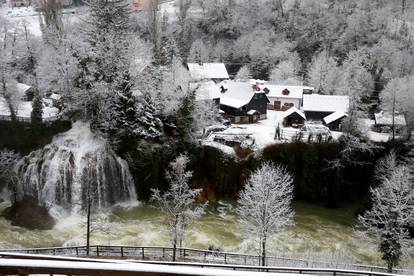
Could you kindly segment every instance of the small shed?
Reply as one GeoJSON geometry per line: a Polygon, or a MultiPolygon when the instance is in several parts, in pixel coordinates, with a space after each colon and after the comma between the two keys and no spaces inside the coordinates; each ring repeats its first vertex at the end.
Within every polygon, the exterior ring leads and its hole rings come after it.
{"type": "Polygon", "coordinates": [[[348,117],[348,116],[345,112],[341,111],[337,111],[329,115],[323,119],[324,124],[331,130],[334,131],[341,131],[344,119],[348,117]]]}
{"type": "Polygon", "coordinates": [[[34,96],[34,88],[31,86],[21,83],[17,83],[16,86],[17,92],[21,99],[21,100],[26,101],[32,101],[34,96]]]}
{"type": "Polygon", "coordinates": [[[388,113],[386,113],[382,111],[383,112],[376,113],[375,116],[375,121],[374,130],[377,132],[386,133],[390,133],[392,132],[392,128],[395,127],[396,131],[397,134],[401,133],[405,129],[407,125],[405,117],[403,114],[398,114],[396,113],[393,118],[392,114],[388,113]]]}
{"type": "Polygon", "coordinates": [[[306,118],[305,114],[294,106],[293,106],[282,114],[283,122],[283,126],[286,127],[298,127],[304,124],[306,120],[306,118]]]}

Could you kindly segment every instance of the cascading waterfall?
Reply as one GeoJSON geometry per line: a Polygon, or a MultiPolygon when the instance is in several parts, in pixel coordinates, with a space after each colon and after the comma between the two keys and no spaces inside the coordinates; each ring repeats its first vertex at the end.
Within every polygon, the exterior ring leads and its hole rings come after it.
{"type": "Polygon", "coordinates": [[[34,152],[23,158],[16,168],[21,179],[18,192],[20,198],[27,195],[34,197],[42,204],[47,207],[59,207],[76,212],[85,207],[92,201],[95,208],[105,208],[121,202],[136,202],[137,198],[133,180],[126,161],[117,156],[105,140],[92,133],[88,123],[76,122],[68,132],[56,136],[51,143],[40,150],[34,152]]]}

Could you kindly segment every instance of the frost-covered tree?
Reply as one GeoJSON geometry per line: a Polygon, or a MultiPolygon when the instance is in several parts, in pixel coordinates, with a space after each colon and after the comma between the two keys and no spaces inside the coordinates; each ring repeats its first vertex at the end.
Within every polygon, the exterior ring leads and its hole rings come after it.
{"type": "Polygon", "coordinates": [[[271,72],[269,77],[270,81],[277,84],[286,85],[301,85],[302,83],[299,76],[300,66],[300,60],[298,56],[293,54],[292,55],[293,57],[288,60],[284,61],[283,61],[276,66],[271,72]]]}
{"type": "Polygon", "coordinates": [[[239,70],[234,79],[237,80],[248,80],[252,78],[251,74],[250,73],[250,68],[249,70],[248,66],[242,66],[239,70]]]}
{"type": "Polygon", "coordinates": [[[153,190],[153,194],[151,200],[157,204],[157,205],[166,216],[166,223],[170,235],[170,239],[173,247],[173,261],[176,261],[176,252],[177,246],[181,246],[186,236],[186,232],[189,226],[203,214],[205,206],[194,206],[196,198],[201,191],[200,189],[190,189],[190,183],[192,176],[192,171],[187,171],[187,167],[189,160],[186,155],[181,155],[170,163],[170,168],[166,173],[166,178],[170,186],[168,190],[162,193],[158,190],[153,190]]]}
{"type": "Polygon", "coordinates": [[[379,249],[382,254],[383,260],[387,262],[389,272],[392,273],[394,267],[398,265],[400,259],[409,242],[409,228],[414,225],[414,191],[413,173],[412,169],[408,164],[397,161],[395,153],[391,153],[378,163],[376,174],[379,185],[375,188],[371,188],[371,195],[372,207],[359,217],[363,232],[374,238],[378,243],[379,249]]]}
{"type": "Polygon", "coordinates": [[[237,212],[239,216],[239,224],[246,238],[253,239],[258,242],[258,247],[261,258],[261,265],[266,266],[266,248],[267,242],[271,234],[277,233],[287,226],[292,225],[294,212],[291,208],[291,203],[293,196],[293,178],[289,173],[284,166],[270,163],[265,163],[253,173],[247,181],[244,189],[241,193],[238,203],[237,212]]]}
{"type": "Polygon", "coordinates": [[[189,56],[188,58],[188,62],[200,63],[204,63],[209,61],[209,50],[205,42],[200,39],[196,39],[191,46],[189,56]]]}
{"type": "Polygon", "coordinates": [[[156,110],[157,106],[153,99],[149,93],[145,93],[139,101],[138,99],[137,108],[137,115],[138,127],[133,131],[139,138],[148,139],[156,139],[163,135],[163,124],[161,120],[158,116],[158,111],[156,110]]]}
{"type": "Polygon", "coordinates": [[[413,127],[414,121],[414,112],[413,108],[414,104],[414,93],[412,89],[414,84],[414,76],[406,76],[408,77],[394,79],[389,82],[380,96],[382,109],[392,114],[393,113],[398,112],[405,115],[410,127],[413,127]]]}
{"type": "Polygon", "coordinates": [[[334,94],[339,82],[340,72],[337,67],[334,59],[328,56],[328,52],[324,51],[314,57],[308,71],[308,81],[309,85],[313,86],[317,92],[324,94],[334,94]]]}

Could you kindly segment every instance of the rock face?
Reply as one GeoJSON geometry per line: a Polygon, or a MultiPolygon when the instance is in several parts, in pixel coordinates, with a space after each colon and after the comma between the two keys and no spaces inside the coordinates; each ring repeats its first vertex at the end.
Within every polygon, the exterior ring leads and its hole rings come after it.
{"type": "Polygon", "coordinates": [[[37,202],[34,198],[29,197],[25,197],[16,203],[12,206],[4,210],[1,215],[11,222],[12,225],[26,228],[30,230],[48,230],[53,228],[55,224],[54,219],[50,215],[45,207],[39,206],[37,202]]]}
{"type": "Polygon", "coordinates": [[[40,150],[36,151],[25,157],[17,166],[17,172],[22,180],[18,189],[19,200],[24,196],[34,197],[40,205],[48,207],[57,206],[76,212],[85,208],[89,201],[93,199],[93,206],[99,209],[106,208],[118,203],[137,200],[134,182],[129,170],[127,162],[116,155],[103,138],[93,134],[88,123],[76,122],[71,130],[65,133],[57,135],[50,144],[40,150]]]}

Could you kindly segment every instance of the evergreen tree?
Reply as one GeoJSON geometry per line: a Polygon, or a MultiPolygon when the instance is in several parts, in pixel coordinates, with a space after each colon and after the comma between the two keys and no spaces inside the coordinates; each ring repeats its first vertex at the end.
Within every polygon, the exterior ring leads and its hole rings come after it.
{"type": "Polygon", "coordinates": [[[32,122],[33,127],[38,128],[42,123],[43,110],[43,106],[42,97],[38,91],[35,91],[33,100],[32,101],[31,124],[32,122]]]}
{"type": "Polygon", "coordinates": [[[163,132],[163,126],[162,122],[156,115],[157,111],[156,108],[156,104],[149,93],[145,93],[141,101],[138,106],[138,118],[139,126],[134,131],[137,136],[141,138],[148,139],[155,139],[161,136],[163,132]]]}
{"type": "Polygon", "coordinates": [[[181,143],[185,144],[190,143],[192,138],[191,136],[191,132],[193,124],[194,101],[194,94],[190,94],[183,97],[182,101],[177,113],[176,122],[177,129],[180,136],[181,142],[181,143]]]}

